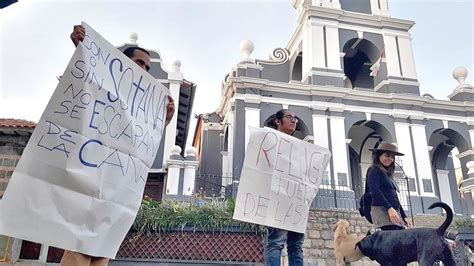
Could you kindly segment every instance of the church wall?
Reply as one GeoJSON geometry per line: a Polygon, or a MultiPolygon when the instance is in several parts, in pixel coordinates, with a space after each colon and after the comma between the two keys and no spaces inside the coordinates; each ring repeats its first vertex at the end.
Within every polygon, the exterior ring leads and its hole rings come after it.
{"type": "Polygon", "coordinates": [[[275,81],[288,83],[291,79],[290,74],[290,63],[287,61],[286,63],[278,65],[267,65],[263,63],[261,65],[264,67],[260,74],[262,79],[266,79],[275,81]]]}
{"type": "Polygon", "coordinates": [[[366,120],[366,116],[365,113],[361,112],[352,112],[346,111],[344,112],[345,122],[345,133],[346,137],[348,137],[351,127],[357,122],[366,120]]]}
{"type": "Polygon", "coordinates": [[[202,137],[204,141],[202,143],[201,153],[200,172],[210,175],[221,175],[222,169],[221,171],[222,165],[222,156],[220,152],[221,150],[221,145],[220,130],[209,129],[207,130],[203,130],[202,137]]]}
{"type": "Polygon", "coordinates": [[[371,9],[370,0],[356,0],[358,1],[350,0],[340,0],[341,8],[342,9],[347,11],[363,13],[367,14],[371,14],[371,9]]]}
{"type": "Polygon", "coordinates": [[[241,100],[235,100],[235,125],[233,129],[234,131],[234,135],[233,158],[233,169],[234,179],[240,179],[240,176],[243,164],[244,157],[245,151],[245,127],[246,129],[245,120],[245,102],[241,100]]]}
{"type": "Polygon", "coordinates": [[[413,85],[409,85],[401,84],[397,82],[389,81],[383,81],[374,89],[376,92],[383,93],[396,93],[405,94],[403,93],[410,94],[414,94],[419,95],[419,86],[413,85]]]}
{"type": "MultiPolygon", "coordinates": [[[[155,157],[154,161],[151,168],[154,169],[161,169],[163,165],[164,149],[165,141],[160,141],[160,145],[158,149],[157,154],[155,157]]],[[[166,137],[166,127],[165,130],[163,132],[163,139],[165,135],[166,137]]]]}

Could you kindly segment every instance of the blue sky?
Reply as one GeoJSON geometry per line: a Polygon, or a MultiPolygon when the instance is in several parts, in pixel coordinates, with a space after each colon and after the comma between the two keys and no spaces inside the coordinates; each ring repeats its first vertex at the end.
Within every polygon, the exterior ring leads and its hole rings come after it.
{"type": "MultiPolygon", "coordinates": [[[[219,105],[221,83],[224,77],[240,59],[239,44],[241,40],[248,39],[254,41],[255,49],[251,57],[267,59],[274,48],[286,46],[296,26],[296,12],[291,5],[291,0],[217,1],[188,0],[160,1],[130,1],[94,0],[85,1],[39,0],[20,0],[20,2],[0,11],[0,118],[21,118],[33,121],[38,121],[57,84],[56,76],[61,75],[75,48],[69,38],[73,25],[85,21],[93,27],[114,45],[119,45],[127,41],[130,33],[137,32],[140,46],[159,51],[168,70],[175,59],[181,60],[184,77],[198,85],[193,113],[213,112],[219,105]]],[[[432,0],[428,1],[410,0],[389,0],[389,6],[392,17],[414,20],[417,24],[411,29],[417,73],[422,94],[429,93],[438,99],[446,99],[458,83],[451,76],[455,66],[465,66],[471,73],[467,80],[471,84],[474,58],[473,51],[473,21],[474,5],[472,0],[432,0]]]]}

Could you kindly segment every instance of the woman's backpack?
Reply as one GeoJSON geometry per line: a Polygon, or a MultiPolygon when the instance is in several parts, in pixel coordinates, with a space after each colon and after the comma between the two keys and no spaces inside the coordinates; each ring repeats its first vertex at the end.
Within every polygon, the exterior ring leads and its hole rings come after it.
{"type": "Polygon", "coordinates": [[[361,215],[362,216],[366,218],[368,222],[372,224],[373,223],[372,218],[370,213],[371,211],[371,206],[372,198],[370,192],[367,192],[367,191],[361,196],[360,200],[360,204],[359,211],[361,215]]]}
{"type": "MultiPolygon", "coordinates": [[[[365,191],[363,195],[361,196],[359,204],[360,205],[359,210],[360,214],[367,219],[368,222],[372,224],[373,223],[372,218],[370,213],[371,211],[371,207],[372,197],[369,190],[368,185],[367,178],[368,180],[368,174],[366,175],[365,190],[365,191]]],[[[369,169],[367,172],[367,173],[371,170],[369,169]]]]}

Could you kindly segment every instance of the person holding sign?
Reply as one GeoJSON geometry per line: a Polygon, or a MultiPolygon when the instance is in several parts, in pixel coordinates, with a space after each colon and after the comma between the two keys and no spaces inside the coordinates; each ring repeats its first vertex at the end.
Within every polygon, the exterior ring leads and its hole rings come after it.
{"type": "MultiPolygon", "coordinates": [[[[266,241],[265,256],[265,264],[271,266],[279,266],[281,261],[281,252],[286,242],[287,245],[289,266],[303,265],[303,253],[302,246],[305,235],[301,233],[270,227],[269,227],[266,241]]],[[[295,131],[298,120],[293,112],[285,109],[281,109],[275,115],[275,119],[272,126],[279,131],[292,136],[295,131]]]]}
{"type": "Polygon", "coordinates": [[[404,229],[404,226],[412,227],[412,223],[407,217],[401,205],[397,194],[398,188],[393,178],[395,167],[395,156],[403,156],[403,154],[399,152],[396,146],[390,143],[382,141],[375,149],[370,149],[373,153],[373,161],[371,166],[368,170],[367,175],[368,180],[367,184],[372,197],[371,217],[375,226],[380,228],[383,230],[397,230],[404,229]]]}
{"type": "MultiPolygon", "coordinates": [[[[61,260],[61,266],[103,266],[108,265],[110,259],[101,257],[95,257],[77,252],[73,251],[65,250],[65,251],[61,260]]],[[[128,47],[123,53],[134,62],[141,68],[148,72],[150,70],[151,60],[150,55],[148,51],[142,48],[138,47],[128,47]]],[[[85,28],[81,25],[75,25],[72,32],[70,36],[75,46],[77,47],[79,43],[83,41],[86,35],[85,28]]],[[[174,101],[172,97],[168,95],[168,102],[166,106],[166,114],[165,127],[169,124],[174,114],[175,110],[174,101]]]]}

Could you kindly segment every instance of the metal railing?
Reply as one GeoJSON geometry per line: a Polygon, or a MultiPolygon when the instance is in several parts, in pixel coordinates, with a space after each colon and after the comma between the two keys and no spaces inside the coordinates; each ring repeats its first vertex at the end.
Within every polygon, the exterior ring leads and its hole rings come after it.
{"type": "Polygon", "coordinates": [[[232,196],[233,189],[232,182],[232,177],[221,176],[217,175],[201,174],[196,174],[195,189],[196,192],[203,188],[205,195],[205,197],[217,198],[225,199],[232,196]],[[229,185],[222,185],[227,184],[229,185]]]}
{"type": "MultiPolygon", "coordinates": [[[[359,208],[359,201],[360,197],[364,192],[365,187],[361,186],[354,186],[353,184],[343,185],[335,185],[333,180],[327,183],[333,183],[331,184],[323,183],[319,188],[318,192],[312,204],[311,208],[328,209],[333,209],[356,210],[359,208]]],[[[204,174],[196,173],[195,191],[199,191],[201,187],[204,189],[206,198],[219,199],[225,199],[233,196],[233,185],[232,181],[233,177],[229,176],[224,176],[204,174]]],[[[399,189],[399,197],[401,205],[405,211],[405,213],[413,218],[412,210],[411,197],[410,191],[413,191],[413,181],[408,178],[404,173],[402,168],[399,165],[396,169],[394,176],[394,180],[399,189]]],[[[361,180],[360,184],[365,184],[365,180],[361,180]]]]}
{"type": "MultiPolygon", "coordinates": [[[[328,184],[322,184],[319,189],[317,194],[312,204],[312,208],[327,209],[333,209],[356,210],[359,208],[359,201],[360,197],[365,191],[365,186],[354,186],[353,184],[343,185],[335,185],[334,179],[328,184]]],[[[396,169],[394,176],[394,180],[399,189],[398,194],[400,202],[406,214],[410,216],[413,219],[412,205],[410,192],[413,192],[414,187],[413,183],[414,181],[407,177],[399,165],[396,169]]],[[[360,184],[365,184],[365,180],[361,180],[360,184]]]]}

